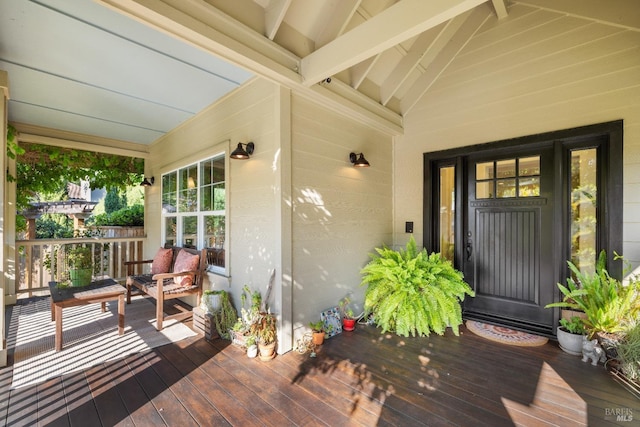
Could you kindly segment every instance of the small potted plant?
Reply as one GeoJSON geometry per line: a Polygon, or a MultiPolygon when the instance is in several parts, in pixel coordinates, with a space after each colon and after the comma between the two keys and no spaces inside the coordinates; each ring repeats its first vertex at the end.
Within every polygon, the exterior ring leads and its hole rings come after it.
{"type": "Polygon", "coordinates": [[[267,313],[263,313],[258,321],[252,325],[251,334],[257,336],[259,354],[261,361],[269,361],[275,357],[276,333],[276,319],[274,315],[267,313]]]}
{"type": "Polygon", "coordinates": [[[355,327],[356,318],[355,318],[353,310],[350,305],[351,301],[349,297],[347,296],[340,300],[338,305],[340,313],[342,318],[343,330],[348,331],[354,331],[355,327]]]}
{"type": "Polygon", "coordinates": [[[557,327],[557,336],[559,345],[562,350],[570,354],[579,356],[582,355],[582,349],[583,341],[586,331],[584,324],[583,319],[577,316],[573,316],[570,320],[564,319],[564,318],[560,320],[560,326],[557,327]]]}
{"type": "Polygon", "coordinates": [[[252,335],[248,335],[250,336],[247,336],[245,341],[247,348],[247,356],[250,358],[254,358],[257,356],[258,352],[258,348],[256,340],[256,337],[252,335]]]}
{"type": "Polygon", "coordinates": [[[69,268],[69,276],[72,286],[85,286],[91,283],[93,269],[93,260],[91,248],[88,246],[77,245],[67,251],[67,260],[69,268]]]}
{"type": "Polygon", "coordinates": [[[312,330],[312,343],[315,345],[322,345],[325,337],[324,324],[321,320],[316,322],[310,322],[309,325],[312,330]]]}

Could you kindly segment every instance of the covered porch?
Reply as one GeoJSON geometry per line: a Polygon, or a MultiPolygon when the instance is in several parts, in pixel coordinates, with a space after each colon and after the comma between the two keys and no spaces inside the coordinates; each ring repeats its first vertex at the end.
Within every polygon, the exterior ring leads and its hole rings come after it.
{"type": "Polygon", "coordinates": [[[101,364],[87,370],[67,374],[33,386],[12,390],[12,351],[9,355],[9,366],[0,370],[2,397],[0,401],[0,421],[8,425],[217,425],[247,426],[252,425],[460,425],[465,426],[556,425],[569,426],[592,425],[618,425],[632,419],[639,402],[600,365],[596,367],[560,350],[553,341],[539,347],[515,347],[488,341],[463,328],[459,337],[450,334],[420,338],[403,338],[390,334],[383,334],[373,326],[359,325],[354,332],[342,334],[325,341],[316,358],[294,352],[280,355],[269,363],[247,358],[243,351],[224,340],[207,341],[199,336],[101,364]]]}

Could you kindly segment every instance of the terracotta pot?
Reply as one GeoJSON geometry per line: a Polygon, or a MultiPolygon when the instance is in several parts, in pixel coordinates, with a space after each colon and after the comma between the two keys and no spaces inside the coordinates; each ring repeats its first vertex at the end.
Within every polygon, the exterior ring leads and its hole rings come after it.
{"type": "Polygon", "coordinates": [[[275,356],[275,347],[276,343],[274,342],[270,344],[264,344],[260,343],[258,344],[259,354],[260,360],[264,361],[268,361],[274,358],[275,356]]]}
{"type": "Polygon", "coordinates": [[[323,331],[321,332],[313,332],[312,337],[312,343],[315,345],[322,345],[324,340],[325,334],[325,332],[323,331]]]}
{"type": "Polygon", "coordinates": [[[557,329],[557,337],[560,348],[564,351],[570,354],[578,356],[582,356],[583,334],[574,334],[567,331],[562,327],[558,326],[557,329]]]}
{"type": "Polygon", "coordinates": [[[355,328],[355,319],[351,319],[343,318],[343,330],[348,331],[353,331],[355,328]]]}

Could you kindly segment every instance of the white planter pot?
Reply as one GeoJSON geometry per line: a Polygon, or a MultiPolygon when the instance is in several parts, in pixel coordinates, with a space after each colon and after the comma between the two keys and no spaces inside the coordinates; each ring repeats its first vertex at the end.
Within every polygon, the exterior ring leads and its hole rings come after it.
{"type": "Polygon", "coordinates": [[[247,356],[250,358],[254,358],[256,357],[258,353],[258,348],[256,344],[249,346],[247,349],[247,356]]]}
{"type": "Polygon", "coordinates": [[[212,294],[208,295],[203,295],[202,302],[203,308],[207,313],[211,314],[217,312],[221,310],[221,299],[220,294],[212,294]]]}
{"type": "Polygon", "coordinates": [[[559,326],[557,329],[557,336],[559,345],[562,350],[570,354],[578,356],[582,356],[582,352],[583,334],[573,334],[568,332],[559,326]]]}

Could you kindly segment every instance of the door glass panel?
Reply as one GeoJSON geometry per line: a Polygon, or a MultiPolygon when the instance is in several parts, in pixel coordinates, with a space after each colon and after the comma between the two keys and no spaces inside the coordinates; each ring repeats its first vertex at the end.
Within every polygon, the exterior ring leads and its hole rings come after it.
{"type": "Polygon", "coordinates": [[[597,247],[596,237],[597,225],[597,152],[595,148],[580,150],[571,151],[571,195],[570,199],[571,229],[571,260],[582,273],[593,273],[597,247]]]}
{"type": "Polygon", "coordinates": [[[488,199],[493,197],[493,181],[488,181],[484,182],[476,182],[476,199],[488,199]]]}
{"type": "Polygon", "coordinates": [[[440,191],[439,210],[440,216],[439,221],[440,237],[439,235],[440,249],[442,257],[453,262],[454,258],[455,226],[455,166],[440,167],[440,191]]]}
{"type": "Polygon", "coordinates": [[[519,176],[531,176],[540,175],[540,156],[535,156],[533,157],[519,158],[518,173],[519,176]]]}
{"type": "Polygon", "coordinates": [[[519,183],[518,189],[519,193],[518,194],[519,197],[535,197],[540,196],[540,177],[529,177],[525,178],[520,178],[519,183]]]}
{"type": "Polygon", "coordinates": [[[478,163],[476,166],[476,179],[479,180],[489,179],[493,179],[494,175],[493,171],[494,162],[487,162],[483,163],[478,163]]]}
{"type": "Polygon", "coordinates": [[[497,170],[496,174],[497,178],[506,178],[515,177],[516,167],[515,169],[516,163],[514,158],[509,160],[496,161],[497,166],[496,170],[497,170]]]}
{"type": "Polygon", "coordinates": [[[516,179],[501,179],[496,182],[496,197],[499,198],[516,197],[516,179]]]}

